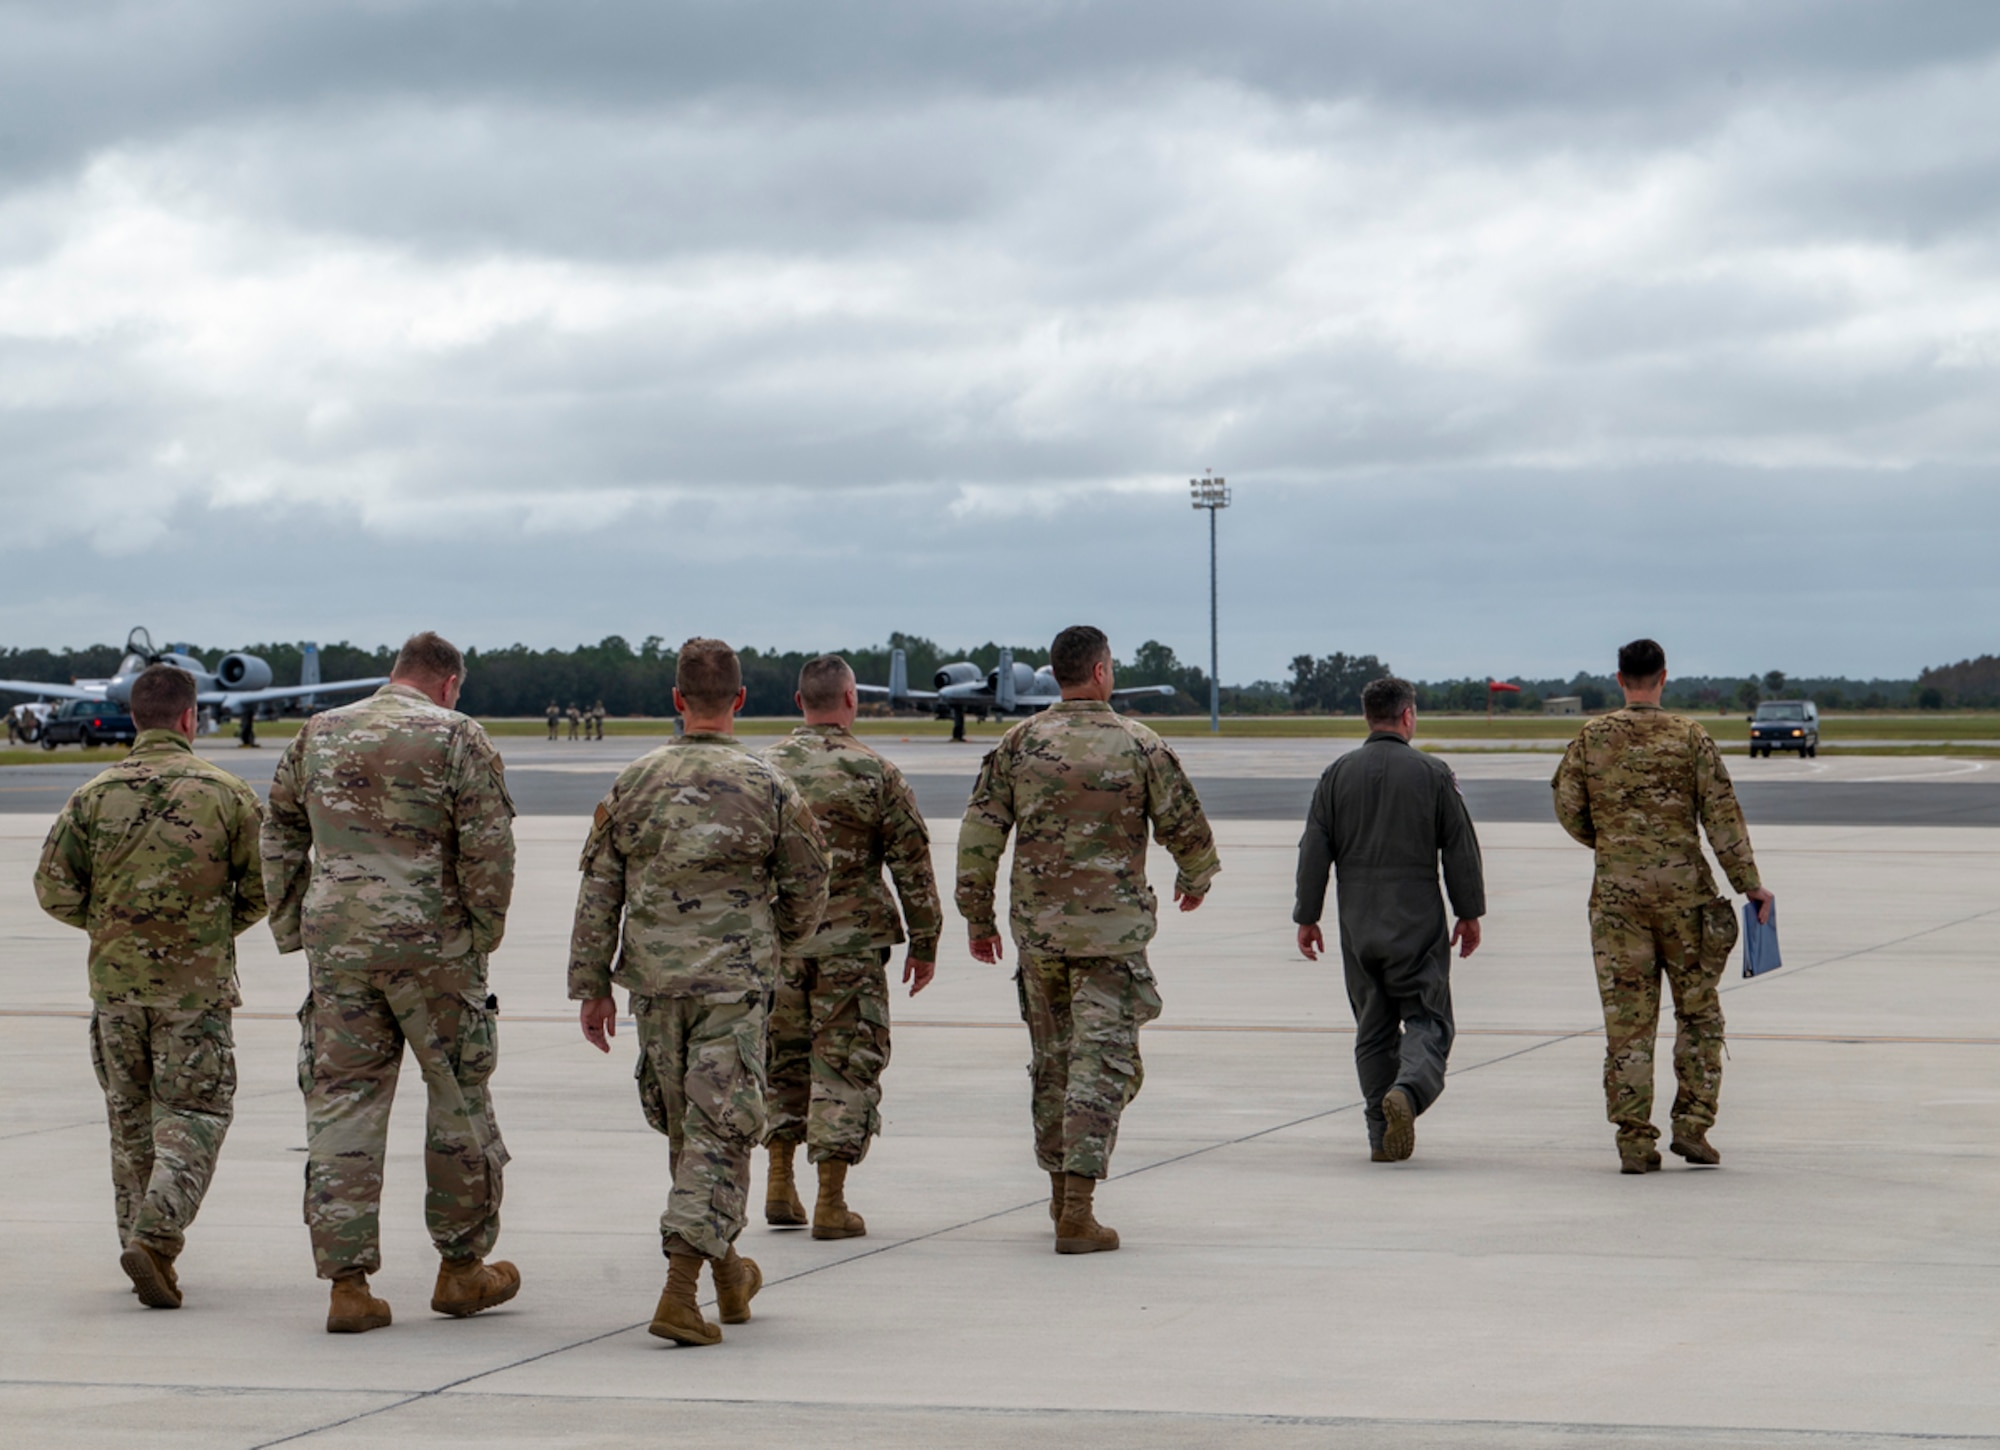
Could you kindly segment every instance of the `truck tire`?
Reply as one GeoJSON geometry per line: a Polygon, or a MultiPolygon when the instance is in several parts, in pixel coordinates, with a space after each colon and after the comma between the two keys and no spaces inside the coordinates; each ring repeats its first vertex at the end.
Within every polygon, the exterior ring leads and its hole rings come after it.
{"type": "Polygon", "coordinates": [[[40,736],[40,742],[44,750],[52,751],[57,748],[57,742],[49,730],[45,726],[40,736]]]}

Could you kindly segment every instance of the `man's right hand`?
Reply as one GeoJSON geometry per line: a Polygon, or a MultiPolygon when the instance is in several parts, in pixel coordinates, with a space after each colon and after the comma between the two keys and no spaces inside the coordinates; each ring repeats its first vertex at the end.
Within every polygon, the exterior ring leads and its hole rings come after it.
{"type": "Polygon", "coordinates": [[[1760,924],[1769,924],[1770,913],[1775,901],[1774,894],[1767,889],[1759,888],[1745,893],[1747,898],[1758,903],[1757,919],[1760,924]]]}
{"type": "Polygon", "coordinates": [[[616,1020],[616,1006],[614,997],[608,996],[584,1001],[580,1004],[579,1019],[584,1039],[604,1053],[610,1052],[609,1038],[615,1036],[616,1020]]]}
{"type": "Polygon", "coordinates": [[[1297,942],[1299,949],[1307,960],[1316,961],[1325,949],[1325,944],[1322,929],[1317,923],[1297,926],[1297,942]]]}
{"type": "Polygon", "coordinates": [[[997,933],[987,937],[970,939],[969,947],[971,954],[977,961],[987,964],[999,964],[1003,955],[1002,937],[997,933]]]}

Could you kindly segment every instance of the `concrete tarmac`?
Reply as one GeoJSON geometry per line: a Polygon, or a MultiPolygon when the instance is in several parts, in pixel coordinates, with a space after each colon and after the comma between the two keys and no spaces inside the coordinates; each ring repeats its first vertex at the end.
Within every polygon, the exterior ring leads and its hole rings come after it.
{"type": "MultiPolygon", "coordinates": [[[[2000,771],[1993,762],[1929,757],[1847,757],[1812,760],[1733,761],[1731,768],[1750,818],[1770,824],[2000,826],[2000,771]]],[[[1174,741],[1213,819],[1302,821],[1317,777],[1337,755],[1357,746],[1356,740],[1192,738],[1174,741]]],[[[502,738],[512,794],[523,815],[588,815],[624,766],[661,742],[645,737],[613,737],[601,743],[502,738]]],[[[1558,759],[1551,751],[1473,751],[1443,754],[1458,774],[1474,818],[1483,823],[1549,821],[1552,815],[1548,782],[1558,759]]],[[[927,819],[959,818],[975,780],[983,746],[953,744],[939,737],[870,737],[871,744],[896,761],[909,777],[927,819]]],[[[61,763],[0,769],[0,812],[50,815],[100,767],[61,763]]],[[[249,751],[220,738],[201,741],[202,751],[265,793],[282,748],[275,743],[249,751]]],[[[748,738],[759,746],[776,737],[748,738]]]]}
{"type": "MultiPolygon", "coordinates": [[[[1152,953],[1168,1009],[1145,1037],[1146,1086],[1128,1114],[1100,1213],[1126,1240],[1112,1255],[1056,1257],[1029,1142],[1024,1037],[1008,972],[972,963],[954,917],[935,986],[913,1001],[900,995],[882,1138],[849,1183],[869,1237],[830,1245],[753,1220],[741,1243],[767,1274],[753,1320],[713,1349],[677,1350],[643,1332],[663,1278],[656,1224],[668,1181],[666,1150],[633,1101],[630,1025],[607,1060],[580,1042],[563,974],[582,818],[523,817],[518,904],[491,971],[505,1019],[496,1111],[512,1152],[501,1251],[525,1272],[516,1302],[466,1322],[426,1312],[434,1258],[422,1229],[421,1083],[405,1076],[387,1171],[384,1294],[397,1322],[364,1337],[329,1337],[299,1210],[304,1118],[293,1076],[303,959],[277,957],[262,926],[244,937],[238,1111],[217,1181],[180,1264],[188,1305],[175,1313],[139,1309],[116,1265],[102,1104],[85,1055],[84,939],[37,911],[27,881],[42,822],[0,816],[0,1285],[0,1439],[10,1446],[614,1446],[674,1443],[929,1446],[1729,1447],[2000,1446],[2000,977],[1991,970],[2000,833],[1969,829],[1758,827],[1759,861],[1778,895],[1788,968],[1759,981],[1725,980],[1732,1037],[1715,1168],[1621,1177],[1600,1095],[1601,1040],[1584,917],[1590,859],[1549,824],[1491,824],[1483,831],[1493,906],[1484,949],[1455,970],[1460,1033],[1447,1094],[1419,1121],[1417,1156],[1399,1166],[1368,1163],[1351,1067],[1351,1025],[1337,970],[1298,958],[1289,917],[1295,822],[1223,822],[1224,876],[1200,913],[1170,916],[1152,953]]],[[[954,826],[936,822],[939,874],[949,882],[954,826]]]]}

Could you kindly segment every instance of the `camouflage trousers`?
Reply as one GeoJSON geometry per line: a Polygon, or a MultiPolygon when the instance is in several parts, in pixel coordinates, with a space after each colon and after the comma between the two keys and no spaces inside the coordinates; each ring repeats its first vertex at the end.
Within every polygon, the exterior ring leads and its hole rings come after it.
{"type": "Polygon", "coordinates": [[[765,1135],[765,1004],[763,996],[678,997],[633,995],[630,1001],[640,1048],[635,1074],[641,1104],[650,1126],[667,1137],[673,1185],[660,1222],[663,1253],[690,1251],[708,1259],[723,1259],[745,1224],[752,1152],[765,1135]]]}
{"type": "Polygon", "coordinates": [[[1673,1127],[1701,1132],[1715,1122],[1723,1065],[1724,1021],[1717,987],[1739,931],[1730,904],[1719,900],[1692,909],[1658,911],[1593,909],[1591,916],[1592,945],[1607,1034],[1604,1080],[1608,1119],[1615,1125],[1620,1146],[1649,1144],[1660,1136],[1651,1119],[1654,1091],[1654,1053],[1664,976],[1672,997],[1676,1026],[1673,1060],[1678,1089],[1672,1110],[1673,1127]]]}
{"type": "Polygon", "coordinates": [[[1031,1042],[1031,1104],[1037,1161],[1043,1170],[1101,1179],[1107,1176],[1123,1109],[1138,1095],[1144,1076],[1138,1041],[1140,1028],[1159,1016],[1163,1006],[1144,952],[1115,957],[1065,958],[1024,953],[1016,980],[1031,1042]]]}
{"type": "Polygon", "coordinates": [[[169,1259],[177,1256],[213,1177],[219,1153],[232,1117],[236,1080],[231,1009],[173,1010],[130,1005],[96,1007],[90,1021],[91,1061],[106,1100],[111,1139],[111,1168],[121,1246],[142,1243],[169,1259]]]}
{"type": "Polygon", "coordinates": [[[772,1002],[768,1033],[768,1139],[806,1142],[812,1163],[830,1160],[860,1163],[880,1126],[881,1076],[891,1057],[886,948],[818,958],[785,958],[772,1002]]]}
{"type": "Polygon", "coordinates": [[[483,958],[473,955],[458,962],[410,969],[312,969],[312,992],[301,1010],[300,1085],[306,1097],[308,1150],[304,1209],[319,1276],[329,1279],[355,1269],[373,1274],[381,1267],[379,1210],[390,1112],[406,1042],[422,1076],[427,1094],[425,1154],[427,1229],[442,1258],[485,1257],[497,1241],[506,1149],[497,1128],[487,1085],[497,1063],[497,1002],[486,993],[483,958]]]}

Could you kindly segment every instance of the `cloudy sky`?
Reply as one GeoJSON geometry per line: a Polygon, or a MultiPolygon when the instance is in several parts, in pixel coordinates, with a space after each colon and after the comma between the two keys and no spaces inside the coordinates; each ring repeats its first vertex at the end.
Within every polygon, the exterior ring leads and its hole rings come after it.
{"type": "Polygon", "coordinates": [[[1206,531],[1186,479],[1211,467],[1237,488],[1221,521],[1224,678],[1278,677],[1294,653],[1366,649],[1419,676],[1601,669],[1623,638],[1656,634],[1681,671],[1890,674],[2000,648],[2000,10],[1986,2],[1673,3],[886,3],[618,0],[173,0],[0,4],[0,644],[86,643],[146,621],[158,637],[391,640],[426,624],[481,646],[702,633],[788,648],[872,642],[899,628],[947,641],[1040,640],[1077,618],[1206,655],[1206,531]]]}

